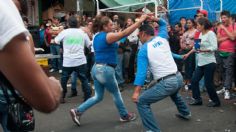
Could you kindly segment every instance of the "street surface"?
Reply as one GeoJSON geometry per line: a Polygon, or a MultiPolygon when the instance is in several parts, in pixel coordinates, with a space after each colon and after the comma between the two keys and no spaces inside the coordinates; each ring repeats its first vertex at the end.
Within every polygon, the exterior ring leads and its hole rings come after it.
{"type": "MultiPolygon", "coordinates": [[[[48,115],[36,112],[36,132],[102,132],[143,132],[141,121],[139,117],[134,122],[123,123],[119,122],[119,116],[114,104],[111,96],[107,91],[102,102],[96,105],[87,111],[82,117],[81,121],[82,125],[79,127],[72,122],[69,112],[70,109],[82,103],[82,95],[80,87],[79,89],[79,96],[72,98],[67,98],[67,103],[61,104],[59,108],[54,112],[48,115]]],[[[223,100],[221,95],[222,106],[218,108],[210,108],[206,107],[208,97],[204,92],[203,96],[204,100],[204,105],[200,106],[190,106],[192,117],[190,121],[181,120],[175,117],[175,113],[177,113],[176,107],[170,99],[171,98],[167,98],[159,102],[152,105],[152,109],[158,121],[163,132],[236,132],[236,126],[235,122],[236,118],[236,107],[233,103],[233,100],[227,101],[223,100]]],[[[123,98],[128,110],[137,113],[136,107],[131,98],[133,90],[133,85],[126,85],[126,89],[122,93],[123,98]]],[[[189,93],[182,91],[181,93],[186,101],[190,100],[189,99],[189,93]]]]}

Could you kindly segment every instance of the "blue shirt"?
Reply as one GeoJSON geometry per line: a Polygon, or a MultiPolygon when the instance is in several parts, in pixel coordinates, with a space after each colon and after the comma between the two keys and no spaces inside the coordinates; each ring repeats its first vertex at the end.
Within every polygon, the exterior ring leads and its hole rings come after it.
{"type": "Polygon", "coordinates": [[[116,43],[111,44],[107,43],[107,42],[106,38],[107,34],[106,32],[101,32],[97,34],[94,38],[93,47],[94,45],[95,59],[95,63],[99,63],[112,64],[116,65],[117,63],[117,54],[118,44],[116,43]]]}

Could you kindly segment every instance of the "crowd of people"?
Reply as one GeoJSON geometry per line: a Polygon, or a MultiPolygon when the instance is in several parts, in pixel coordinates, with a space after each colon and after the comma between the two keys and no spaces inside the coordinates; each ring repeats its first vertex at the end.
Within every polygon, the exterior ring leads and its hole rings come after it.
{"type": "MultiPolygon", "coordinates": [[[[201,92],[207,91],[209,98],[208,107],[217,107],[221,105],[218,95],[224,93],[224,99],[228,100],[231,96],[230,91],[233,91],[234,67],[235,39],[236,35],[234,29],[235,28],[234,17],[227,11],[221,12],[221,18],[222,22],[215,22],[214,25],[207,19],[208,13],[206,10],[197,10],[196,14],[192,19],[188,19],[181,17],[179,22],[174,25],[167,24],[167,29],[168,37],[164,37],[169,43],[171,54],[177,66],[177,70],[184,76],[184,90],[192,90],[192,99],[188,105],[202,105],[201,92]],[[216,92],[216,86],[220,88],[216,92]]],[[[131,28],[134,24],[140,21],[140,16],[128,17],[124,22],[122,16],[114,15],[110,18],[106,17],[92,18],[90,17],[81,19],[77,16],[78,24],[83,31],[89,36],[91,46],[87,46],[86,53],[88,69],[86,76],[89,81],[92,77],[95,88],[95,96],[87,101],[86,94],[83,85],[82,87],[85,94],[84,104],[70,111],[74,121],[77,125],[81,125],[79,119],[83,112],[103,99],[104,87],[114,96],[114,101],[120,114],[121,118],[128,114],[124,106],[118,90],[122,91],[126,83],[133,83],[138,86],[135,81],[135,74],[137,79],[140,73],[145,79],[139,86],[147,85],[153,80],[159,79],[155,75],[155,69],[151,66],[150,61],[139,71],[139,63],[138,59],[140,50],[145,42],[142,42],[140,35],[141,29],[132,29],[133,31],[128,33],[127,29],[131,28]],[[112,71],[104,68],[104,66],[115,68],[112,71]],[[117,46],[107,46],[115,42],[117,46]],[[111,81],[112,77],[116,82],[111,81]],[[109,83],[105,81],[109,78],[109,83]],[[88,74],[91,70],[92,75],[88,74]]],[[[144,23],[150,26],[153,30],[154,34],[150,34],[146,26],[144,32],[151,36],[161,36],[161,25],[156,21],[145,20],[144,23]]],[[[180,117],[188,119],[191,115],[187,107],[180,110],[180,117]]],[[[175,103],[176,100],[182,102],[180,97],[175,90],[175,95],[171,94],[167,94],[163,97],[170,95],[175,103]]],[[[64,91],[66,91],[66,81],[63,81],[64,71],[64,64],[62,70],[62,77],[61,81],[64,91]]],[[[50,31],[50,25],[49,30],[45,32],[45,37],[49,38],[54,35],[50,31]]],[[[143,115],[153,119],[142,119],[144,123],[153,122],[154,119],[147,115],[143,115]]],[[[126,120],[132,120],[135,115],[129,112],[126,120]]],[[[77,92],[72,91],[77,88],[72,88],[71,97],[76,96],[77,92]]],[[[69,27],[70,29],[71,17],[77,18],[72,15],[68,20],[69,27]]],[[[67,50],[64,42],[62,48],[62,52],[67,50]]],[[[62,58],[57,60],[62,60],[66,59],[65,53],[63,52],[62,58]]],[[[147,129],[158,131],[158,127],[149,129],[146,125],[147,129]]],[[[147,110],[139,108],[140,114],[147,110]]],[[[56,71],[53,65],[51,71],[56,71]]],[[[134,100],[139,103],[137,96],[134,100]]],[[[71,71],[67,76],[67,81],[71,73],[71,71]]],[[[156,64],[155,68],[159,67],[163,67],[156,64]]],[[[76,76],[72,74],[72,78],[76,78],[77,72],[76,76]]],[[[157,97],[155,101],[162,99],[157,97]]],[[[167,71],[175,68],[171,67],[167,71]]],[[[86,88],[89,92],[90,87],[86,88]]],[[[138,87],[136,91],[140,91],[138,87]]],[[[176,87],[177,91],[180,88],[176,87]]],[[[155,58],[159,60],[162,58],[155,58]]],[[[164,60],[160,62],[166,62],[164,60]]],[[[148,103],[154,103],[152,101],[148,103]]],[[[82,51],[80,53],[84,54],[82,51]]]]}
{"type": "MultiPolygon", "coordinates": [[[[69,78],[71,77],[71,92],[69,97],[77,96],[77,78],[79,78],[84,95],[84,102],[77,107],[69,111],[74,122],[79,126],[81,125],[80,119],[84,112],[102,100],[106,89],[112,96],[119,113],[121,122],[126,122],[136,120],[136,114],[132,112],[128,112],[122,99],[121,92],[125,89],[126,83],[133,83],[135,87],[132,99],[136,105],[144,127],[145,131],[150,132],[159,132],[160,129],[152,114],[150,105],[170,96],[178,110],[177,117],[187,120],[191,119],[191,113],[186,103],[182,98],[178,91],[182,88],[187,91],[192,91],[192,100],[187,104],[196,106],[204,104],[200,93],[206,91],[209,97],[208,107],[219,107],[222,105],[218,94],[224,94],[224,99],[228,100],[232,98],[232,93],[235,89],[235,70],[234,66],[235,60],[236,27],[234,15],[227,11],[222,11],[220,15],[221,22],[212,23],[207,19],[208,13],[206,10],[197,10],[196,14],[191,20],[181,16],[179,23],[171,25],[165,20],[167,16],[160,16],[156,18],[153,14],[134,15],[130,17],[125,18],[116,14],[111,17],[100,15],[93,17],[81,17],[69,12],[63,19],[56,16],[41,23],[39,31],[40,33],[39,47],[45,51],[54,55],[59,55],[59,58],[55,58],[50,60],[51,68],[49,72],[60,72],[60,84],[55,78],[46,76],[34,60],[32,52],[26,46],[31,36],[24,26],[22,21],[12,2],[6,0],[3,7],[6,11],[0,15],[2,25],[8,20],[13,20],[9,24],[9,28],[1,28],[0,32],[1,36],[5,36],[1,41],[0,60],[5,63],[0,65],[0,70],[25,99],[30,104],[39,111],[46,112],[50,112],[58,107],[59,99],[61,103],[66,103],[67,86],[69,78]],[[14,9],[13,17],[6,16],[9,9],[14,9]],[[11,35],[7,34],[11,26],[15,27],[18,26],[11,35]],[[25,58],[25,63],[15,63],[19,61],[16,56],[25,58]],[[35,88],[34,93],[26,88],[35,88]],[[15,23],[16,19],[22,22],[21,24],[15,23]],[[143,86],[146,86],[145,91],[141,92],[143,86]],[[46,96],[38,100],[37,96],[46,96]],[[21,67],[16,71],[15,66],[21,67]],[[94,86],[94,95],[92,94],[93,88],[94,86]],[[18,45],[14,45],[17,41],[18,45]]],[[[0,92],[0,106],[2,115],[4,115],[4,110],[8,105],[0,92]]],[[[5,116],[1,116],[1,123],[5,132],[7,132],[5,116]]],[[[16,0],[15,4],[21,7],[16,0]]]]}

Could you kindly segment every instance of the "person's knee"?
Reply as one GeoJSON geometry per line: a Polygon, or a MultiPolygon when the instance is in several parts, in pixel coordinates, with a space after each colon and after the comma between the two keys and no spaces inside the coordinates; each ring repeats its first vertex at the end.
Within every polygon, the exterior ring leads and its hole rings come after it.
{"type": "Polygon", "coordinates": [[[97,103],[102,101],[103,100],[103,96],[99,95],[101,96],[95,96],[94,98],[96,102],[97,103]]]}
{"type": "Polygon", "coordinates": [[[147,105],[147,103],[146,99],[141,96],[140,96],[138,100],[137,105],[139,107],[145,105],[147,105]]]}

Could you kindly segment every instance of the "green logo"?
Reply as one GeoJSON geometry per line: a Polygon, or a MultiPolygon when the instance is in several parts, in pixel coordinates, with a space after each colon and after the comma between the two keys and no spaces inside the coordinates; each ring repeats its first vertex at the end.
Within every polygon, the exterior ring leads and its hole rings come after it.
{"type": "Polygon", "coordinates": [[[73,36],[66,38],[65,43],[65,44],[70,45],[81,45],[83,41],[83,38],[80,36],[73,36]]]}

